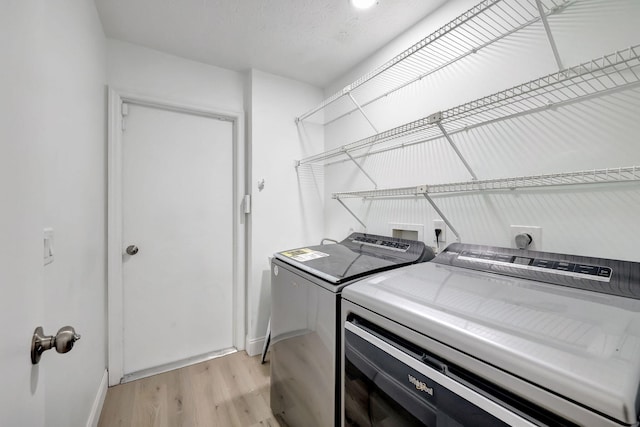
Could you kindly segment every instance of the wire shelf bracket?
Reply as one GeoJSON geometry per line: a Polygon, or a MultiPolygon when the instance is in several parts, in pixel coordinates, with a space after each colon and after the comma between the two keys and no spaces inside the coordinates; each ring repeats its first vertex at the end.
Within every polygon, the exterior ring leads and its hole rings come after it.
{"type": "Polygon", "coordinates": [[[377,135],[379,132],[378,130],[369,118],[362,108],[358,103],[351,93],[352,92],[348,92],[348,96],[356,107],[360,112],[372,128],[377,135]]]}
{"type": "Polygon", "coordinates": [[[453,233],[456,237],[456,242],[461,242],[461,239],[459,234],[456,229],[455,229],[451,223],[438,207],[437,205],[429,195],[427,192],[424,192],[423,195],[425,198],[430,204],[435,211],[439,214],[440,218],[444,221],[446,225],[453,233]]]}
{"type": "Polygon", "coordinates": [[[361,224],[365,231],[366,231],[367,227],[363,221],[343,202],[340,198],[341,197],[334,197],[343,207],[345,209],[361,224]]]}
{"type": "Polygon", "coordinates": [[[377,188],[378,186],[374,179],[369,175],[363,167],[349,152],[345,151],[345,153],[349,158],[358,168],[374,185],[374,188],[377,188]]]}
{"type": "Polygon", "coordinates": [[[445,138],[451,146],[470,174],[474,180],[478,180],[477,176],[469,164],[466,160],[451,137],[446,130],[438,120],[437,125],[440,130],[445,138]]]}
{"type": "Polygon", "coordinates": [[[544,7],[541,0],[536,0],[536,3],[547,37],[559,70],[564,69],[564,67],[554,38],[545,12],[544,7]]]}

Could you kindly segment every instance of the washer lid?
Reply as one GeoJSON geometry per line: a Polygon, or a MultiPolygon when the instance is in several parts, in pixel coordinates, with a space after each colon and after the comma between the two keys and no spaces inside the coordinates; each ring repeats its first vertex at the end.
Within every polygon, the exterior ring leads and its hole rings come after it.
{"type": "Polygon", "coordinates": [[[373,256],[353,250],[341,244],[324,245],[307,247],[276,253],[275,258],[325,280],[331,283],[336,284],[368,274],[392,268],[399,264],[396,260],[373,256]]]}
{"type": "Polygon", "coordinates": [[[426,248],[423,242],[359,233],[353,233],[340,243],[306,247],[279,252],[274,255],[277,259],[331,283],[337,284],[377,272],[416,262],[433,258],[432,252],[426,248]]]}
{"type": "Polygon", "coordinates": [[[344,289],[344,298],[505,371],[626,424],[636,423],[638,415],[638,390],[640,383],[640,300],[588,291],[430,262],[413,265],[369,277],[344,289]]]}

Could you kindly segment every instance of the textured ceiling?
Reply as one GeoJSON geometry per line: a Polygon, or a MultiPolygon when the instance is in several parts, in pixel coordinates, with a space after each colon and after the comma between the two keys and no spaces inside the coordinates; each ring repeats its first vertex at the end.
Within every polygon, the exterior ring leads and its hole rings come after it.
{"type": "Polygon", "coordinates": [[[323,87],[351,68],[428,14],[446,0],[379,0],[377,5],[367,11],[356,11],[344,0],[95,0],[107,37],[141,45],[190,59],[238,71],[254,68],[306,82],[323,87]]]}

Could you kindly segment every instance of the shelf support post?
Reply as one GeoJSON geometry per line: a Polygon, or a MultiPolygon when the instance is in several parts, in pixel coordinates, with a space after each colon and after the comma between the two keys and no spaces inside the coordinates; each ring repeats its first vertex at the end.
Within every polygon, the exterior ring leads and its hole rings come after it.
{"type": "Polygon", "coordinates": [[[536,0],[537,7],[543,24],[545,29],[550,46],[553,52],[556,62],[560,71],[564,69],[559,53],[558,49],[556,44],[548,21],[547,16],[544,11],[543,4],[542,6],[541,0],[536,0]]]}
{"type": "Polygon", "coordinates": [[[367,227],[358,217],[339,197],[336,197],[336,200],[353,216],[363,227],[366,232],[367,227]]]}
{"type": "Polygon", "coordinates": [[[433,200],[426,191],[422,194],[431,205],[445,223],[447,227],[451,230],[456,237],[456,241],[459,242],[461,241],[460,236],[456,229],[454,228],[450,222],[442,212],[437,206],[433,200]]]}
{"type": "Polygon", "coordinates": [[[355,159],[347,150],[344,150],[344,152],[349,158],[360,170],[373,184],[376,189],[378,188],[377,184],[373,179],[365,170],[355,159]]]}
{"type": "Polygon", "coordinates": [[[378,134],[379,132],[375,126],[368,117],[362,108],[352,95],[350,91],[347,94],[356,107],[364,117],[375,132],[375,134],[378,134]]]}
{"type": "Polygon", "coordinates": [[[442,125],[440,121],[438,121],[437,124],[438,127],[457,155],[460,159],[472,177],[473,180],[478,180],[477,176],[472,169],[450,136],[442,125]]]}

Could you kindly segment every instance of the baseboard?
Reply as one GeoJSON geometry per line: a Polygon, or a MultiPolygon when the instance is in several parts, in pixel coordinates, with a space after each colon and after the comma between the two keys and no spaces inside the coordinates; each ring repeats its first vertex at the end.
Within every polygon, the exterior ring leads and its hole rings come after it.
{"type": "Polygon", "coordinates": [[[108,372],[109,371],[105,370],[98,390],[89,415],[86,426],[89,427],[97,427],[103,406],[105,400],[108,387],[108,372]]]}
{"type": "Polygon", "coordinates": [[[194,364],[203,362],[237,352],[236,348],[231,347],[226,349],[219,350],[191,357],[162,365],[149,368],[126,374],[124,376],[121,381],[122,384],[155,375],[186,367],[194,364]]]}
{"type": "Polygon", "coordinates": [[[247,337],[246,342],[246,351],[249,356],[254,356],[262,354],[262,352],[265,340],[265,337],[262,337],[250,339],[251,338],[247,337]]]}

